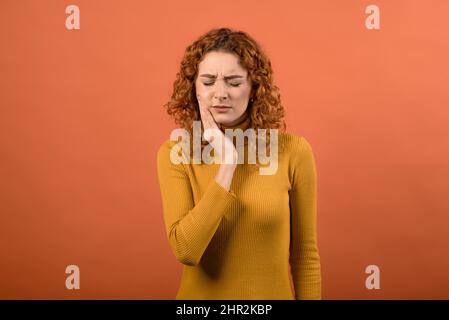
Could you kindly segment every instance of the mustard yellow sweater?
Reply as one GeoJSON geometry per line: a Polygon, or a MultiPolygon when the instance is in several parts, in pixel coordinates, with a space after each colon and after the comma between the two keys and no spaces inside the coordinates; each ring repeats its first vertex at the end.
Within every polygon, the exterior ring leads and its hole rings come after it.
{"type": "MultiPolygon", "coordinates": [[[[173,253],[179,262],[183,264],[182,278],[176,299],[321,299],[321,272],[316,230],[316,208],[317,184],[315,162],[311,146],[305,138],[287,133],[279,133],[279,143],[285,143],[286,149],[278,153],[278,171],[273,175],[260,175],[259,171],[249,170],[250,164],[238,164],[234,174],[230,190],[226,190],[214,180],[220,164],[173,164],[170,160],[170,149],[178,142],[167,140],[160,146],[157,156],[157,168],[167,237],[173,253]],[[289,263],[293,282],[293,289],[289,277],[289,263]]],[[[244,129],[248,128],[248,121],[234,126],[244,129]]]]}

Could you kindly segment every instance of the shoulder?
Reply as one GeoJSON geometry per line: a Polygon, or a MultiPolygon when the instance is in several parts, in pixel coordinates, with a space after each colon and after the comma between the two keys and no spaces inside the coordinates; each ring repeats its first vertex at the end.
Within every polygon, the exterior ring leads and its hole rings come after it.
{"type": "Polygon", "coordinates": [[[300,143],[300,142],[303,137],[299,135],[287,132],[283,132],[279,134],[279,139],[283,142],[290,145],[300,143]]]}
{"type": "Polygon", "coordinates": [[[177,142],[172,140],[166,139],[168,140],[163,141],[159,146],[157,153],[158,153],[158,156],[163,154],[165,153],[169,153],[173,146],[176,145],[177,142]]]}
{"type": "Polygon", "coordinates": [[[160,144],[158,149],[157,152],[157,162],[159,166],[161,166],[166,165],[170,163],[171,151],[173,148],[177,143],[176,141],[170,140],[165,140],[160,144]]]}
{"type": "Polygon", "coordinates": [[[185,141],[165,140],[160,145],[157,152],[157,164],[158,168],[163,169],[162,168],[179,170],[183,168],[183,164],[188,164],[190,161],[188,154],[189,151],[187,146],[185,145],[185,141]]]}
{"type": "Polygon", "coordinates": [[[312,152],[312,147],[308,140],[303,136],[291,133],[286,132],[279,134],[279,140],[285,151],[286,152],[298,156],[305,153],[312,152]]]}
{"type": "Polygon", "coordinates": [[[169,156],[171,148],[172,148],[174,141],[169,140],[165,140],[160,144],[158,149],[157,152],[157,157],[158,161],[162,160],[167,157],[169,156]]]}
{"type": "Polygon", "coordinates": [[[305,137],[289,133],[284,133],[281,138],[284,143],[287,156],[289,174],[293,185],[304,180],[300,180],[304,177],[312,177],[316,175],[315,160],[311,145],[305,137]],[[298,177],[302,177],[302,178],[298,180],[298,177]]]}

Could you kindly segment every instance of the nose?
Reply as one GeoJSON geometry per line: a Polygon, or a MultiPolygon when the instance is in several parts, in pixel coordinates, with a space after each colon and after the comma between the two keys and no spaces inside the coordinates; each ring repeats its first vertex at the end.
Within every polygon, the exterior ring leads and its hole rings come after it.
{"type": "Polygon", "coordinates": [[[217,79],[215,85],[216,83],[215,87],[214,98],[218,99],[219,101],[225,99],[227,99],[228,95],[227,88],[223,80],[224,79],[217,79]]]}

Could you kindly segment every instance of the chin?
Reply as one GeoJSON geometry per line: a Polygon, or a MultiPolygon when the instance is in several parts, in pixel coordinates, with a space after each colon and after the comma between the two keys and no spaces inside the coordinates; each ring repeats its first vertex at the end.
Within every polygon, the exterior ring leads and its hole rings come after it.
{"type": "Polygon", "coordinates": [[[236,119],[231,118],[223,116],[217,116],[216,119],[217,124],[228,125],[234,122],[235,122],[236,119]]]}
{"type": "Polygon", "coordinates": [[[228,115],[222,114],[214,114],[213,116],[217,123],[222,123],[224,124],[231,123],[236,120],[235,118],[228,115]]]}

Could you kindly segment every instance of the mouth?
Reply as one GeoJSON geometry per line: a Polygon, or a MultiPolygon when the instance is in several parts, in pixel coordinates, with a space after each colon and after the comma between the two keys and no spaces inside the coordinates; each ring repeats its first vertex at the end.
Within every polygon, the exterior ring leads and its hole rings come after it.
{"type": "Polygon", "coordinates": [[[218,105],[216,106],[212,106],[212,108],[218,111],[227,111],[231,109],[231,107],[229,106],[222,105],[218,105]]]}

